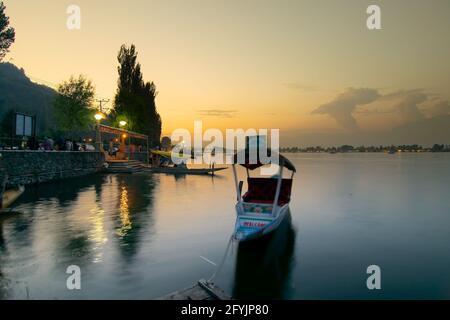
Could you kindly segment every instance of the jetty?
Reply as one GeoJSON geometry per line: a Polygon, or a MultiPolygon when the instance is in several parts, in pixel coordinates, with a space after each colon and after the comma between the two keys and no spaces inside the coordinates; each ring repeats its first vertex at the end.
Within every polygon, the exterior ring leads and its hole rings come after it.
{"type": "Polygon", "coordinates": [[[135,160],[107,160],[108,165],[106,169],[106,172],[111,173],[136,173],[149,170],[149,166],[139,161],[135,160]]]}
{"type": "Polygon", "coordinates": [[[155,300],[198,300],[202,301],[227,300],[233,299],[222,290],[213,283],[202,279],[196,284],[191,287],[180,290],[161,297],[155,300]]]}

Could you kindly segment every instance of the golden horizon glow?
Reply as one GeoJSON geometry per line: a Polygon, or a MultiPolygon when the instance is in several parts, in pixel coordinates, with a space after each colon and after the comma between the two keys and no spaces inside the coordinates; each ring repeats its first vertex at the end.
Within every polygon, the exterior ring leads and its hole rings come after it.
{"type": "MultiPolygon", "coordinates": [[[[191,129],[195,120],[202,120],[206,128],[278,128],[285,132],[301,132],[326,134],[346,131],[328,114],[312,114],[318,107],[331,101],[348,88],[375,88],[381,95],[421,88],[432,100],[434,94],[444,101],[450,99],[450,44],[448,40],[450,1],[436,1],[431,4],[420,1],[376,1],[382,8],[383,30],[370,31],[365,27],[366,9],[371,1],[324,2],[311,0],[299,1],[208,1],[196,0],[152,1],[136,0],[132,4],[102,0],[78,0],[82,16],[80,31],[70,31],[66,27],[68,1],[17,1],[5,0],[12,27],[16,28],[17,38],[5,60],[24,68],[33,80],[52,85],[62,82],[72,75],[84,74],[95,83],[98,97],[113,99],[117,84],[117,52],[122,44],[136,44],[145,81],[155,81],[158,93],[156,102],[163,121],[163,135],[169,135],[177,128],[191,129]]],[[[361,130],[367,132],[386,131],[403,123],[397,114],[389,113],[395,102],[381,99],[369,105],[370,110],[353,114],[361,130]]]]}

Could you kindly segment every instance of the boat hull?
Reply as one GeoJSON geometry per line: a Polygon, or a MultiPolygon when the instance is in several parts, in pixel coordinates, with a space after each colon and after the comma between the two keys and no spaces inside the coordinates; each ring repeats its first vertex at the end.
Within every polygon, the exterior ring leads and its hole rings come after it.
{"type": "Polygon", "coordinates": [[[9,207],[21,196],[25,189],[23,186],[21,186],[17,189],[13,189],[7,190],[3,193],[2,198],[2,206],[0,209],[5,209],[9,207]]]}
{"type": "Polygon", "coordinates": [[[293,266],[293,256],[296,236],[296,232],[292,225],[290,213],[288,214],[276,229],[263,237],[251,241],[239,242],[236,256],[234,286],[233,291],[233,298],[238,299],[252,299],[273,300],[288,299],[292,298],[291,294],[290,276],[293,266]]]}
{"type": "Polygon", "coordinates": [[[167,167],[158,167],[154,168],[151,168],[150,171],[156,173],[177,174],[181,174],[202,175],[207,175],[214,174],[219,171],[225,170],[226,168],[204,169],[195,169],[197,168],[191,169],[187,168],[167,167]]]}
{"type": "Polygon", "coordinates": [[[249,203],[244,203],[242,207],[239,203],[236,205],[237,217],[233,238],[240,242],[251,241],[265,236],[276,230],[286,217],[290,211],[288,203],[281,207],[276,206],[276,211],[274,215],[270,213],[264,213],[265,206],[268,210],[273,207],[269,205],[262,205],[256,204],[255,207],[263,207],[260,211],[262,213],[257,213],[250,211],[245,207],[249,203]]]}

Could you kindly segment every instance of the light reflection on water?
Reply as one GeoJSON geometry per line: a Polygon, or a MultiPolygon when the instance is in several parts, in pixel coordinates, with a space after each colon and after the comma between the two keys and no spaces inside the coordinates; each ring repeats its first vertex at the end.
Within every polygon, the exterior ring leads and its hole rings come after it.
{"type": "Polygon", "coordinates": [[[126,236],[128,231],[132,228],[132,224],[130,219],[130,215],[128,203],[128,192],[125,186],[123,186],[121,191],[120,200],[120,207],[119,205],[120,213],[121,225],[119,229],[117,230],[117,234],[121,237],[122,237],[126,236]]]}
{"type": "Polygon", "coordinates": [[[102,249],[103,245],[108,241],[104,227],[105,211],[98,206],[95,208],[90,210],[90,220],[92,224],[92,231],[89,240],[93,242],[93,251],[96,252],[94,262],[102,262],[102,253],[103,253],[102,249]]]}
{"type": "MultiPolygon", "coordinates": [[[[373,154],[350,155],[321,155],[298,154],[289,156],[299,170],[294,186],[291,207],[292,224],[287,224],[263,244],[233,246],[224,267],[214,280],[230,294],[240,298],[446,298],[450,298],[450,255],[447,247],[450,242],[450,183],[450,156],[445,154],[398,155],[373,154]],[[366,269],[369,264],[379,264],[382,270],[382,292],[370,292],[365,288],[366,269]]],[[[205,257],[219,265],[234,227],[235,215],[234,208],[235,192],[230,169],[213,178],[205,176],[182,176],[139,174],[131,175],[96,175],[44,184],[29,188],[16,205],[17,215],[0,218],[0,298],[63,299],[119,298],[142,299],[154,298],[191,285],[201,278],[208,278],[217,269],[199,256],[205,257]],[[66,268],[73,264],[80,266],[82,273],[82,291],[66,290],[66,268]]]]}

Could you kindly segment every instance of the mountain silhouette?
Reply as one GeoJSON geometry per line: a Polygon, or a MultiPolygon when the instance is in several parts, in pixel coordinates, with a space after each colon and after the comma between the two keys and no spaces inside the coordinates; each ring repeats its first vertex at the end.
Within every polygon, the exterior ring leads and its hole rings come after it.
{"type": "Polygon", "coordinates": [[[49,87],[32,82],[26,75],[24,70],[17,67],[10,63],[0,63],[0,123],[4,124],[4,119],[6,115],[12,111],[36,116],[37,126],[37,134],[42,134],[54,125],[54,121],[52,107],[52,102],[56,92],[49,87]]]}

